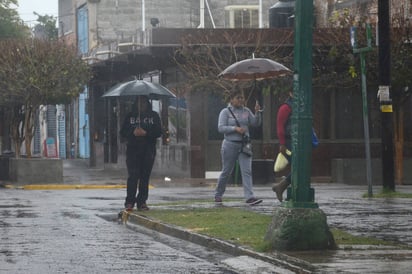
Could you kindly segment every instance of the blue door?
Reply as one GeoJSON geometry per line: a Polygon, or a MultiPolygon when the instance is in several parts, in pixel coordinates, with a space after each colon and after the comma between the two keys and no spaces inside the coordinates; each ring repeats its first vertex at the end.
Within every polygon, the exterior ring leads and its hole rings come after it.
{"type": "Polygon", "coordinates": [[[79,157],[82,158],[89,158],[90,156],[90,146],[89,139],[90,141],[89,124],[89,117],[87,112],[88,90],[89,89],[85,88],[83,93],[81,95],[80,93],[79,102],[79,157]]]}
{"type": "MultiPolygon", "coordinates": [[[[89,124],[89,119],[87,111],[88,90],[85,86],[84,93],[80,94],[79,101],[79,139],[78,150],[80,158],[90,158],[90,146],[89,139],[90,141],[89,124]]],[[[78,30],[77,34],[78,38],[78,47],[79,53],[87,56],[88,52],[89,45],[88,40],[88,14],[87,5],[85,5],[80,7],[77,11],[78,25],[78,30]]]]}

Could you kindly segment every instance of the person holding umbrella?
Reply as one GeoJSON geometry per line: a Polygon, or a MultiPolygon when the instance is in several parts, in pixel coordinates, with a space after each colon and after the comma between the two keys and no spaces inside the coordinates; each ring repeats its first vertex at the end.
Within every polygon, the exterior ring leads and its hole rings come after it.
{"type": "Polygon", "coordinates": [[[221,146],[222,168],[215,191],[215,203],[222,203],[222,197],[226,189],[226,185],[234,168],[236,161],[239,162],[245,199],[247,204],[252,205],[257,205],[263,201],[255,197],[253,192],[252,173],[252,156],[243,149],[245,145],[250,144],[249,126],[260,126],[262,119],[260,105],[256,102],[255,109],[255,116],[250,109],[244,106],[244,97],[241,91],[237,90],[233,90],[230,95],[230,104],[220,112],[218,122],[218,131],[224,134],[224,139],[221,146]]]}
{"type": "Polygon", "coordinates": [[[153,110],[150,102],[148,96],[137,96],[131,112],[126,115],[120,131],[120,135],[127,140],[126,163],[128,172],[127,187],[127,195],[125,201],[125,207],[127,211],[131,211],[136,203],[137,210],[149,210],[146,202],[148,198],[149,186],[149,181],[156,154],[156,141],[161,135],[161,121],[159,115],[153,110]]]}

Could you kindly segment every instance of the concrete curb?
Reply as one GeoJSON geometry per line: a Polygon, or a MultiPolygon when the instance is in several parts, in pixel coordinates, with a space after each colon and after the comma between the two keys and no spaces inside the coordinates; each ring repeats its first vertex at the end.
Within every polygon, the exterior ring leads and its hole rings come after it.
{"type": "Polygon", "coordinates": [[[296,273],[312,273],[315,271],[315,267],[306,261],[295,258],[282,253],[273,252],[268,255],[253,251],[244,247],[233,244],[228,242],[192,232],[180,227],[159,222],[134,212],[123,211],[122,220],[126,226],[134,224],[171,236],[210,248],[219,250],[234,256],[239,256],[243,255],[264,261],[283,268],[287,269],[296,273]]]}

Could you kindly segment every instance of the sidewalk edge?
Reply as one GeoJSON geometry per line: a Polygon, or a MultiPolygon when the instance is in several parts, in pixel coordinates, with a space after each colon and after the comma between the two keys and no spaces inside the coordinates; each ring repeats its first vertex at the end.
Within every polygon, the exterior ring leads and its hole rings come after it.
{"type": "Polygon", "coordinates": [[[296,273],[311,273],[316,270],[313,265],[303,260],[297,259],[282,253],[273,251],[270,256],[268,255],[253,251],[244,247],[235,245],[224,241],[188,231],[183,228],[159,222],[138,214],[131,212],[133,213],[123,212],[128,215],[123,220],[126,226],[128,222],[143,226],[146,228],[154,230],[161,233],[198,244],[209,248],[216,249],[235,256],[246,255],[287,269],[295,272],[296,273]]]}

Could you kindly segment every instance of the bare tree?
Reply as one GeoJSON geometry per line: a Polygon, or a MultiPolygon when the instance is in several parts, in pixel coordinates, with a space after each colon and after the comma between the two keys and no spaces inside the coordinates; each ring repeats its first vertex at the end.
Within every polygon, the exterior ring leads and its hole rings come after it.
{"type": "MultiPolygon", "coordinates": [[[[185,74],[193,90],[210,90],[229,91],[234,83],[218,79],[218,74],[231,64],[244,59],[252,58],[252,56],[272,59],[291,68],[293,62],[292,57],[293,47],[284,47],[282,42],[274,42],[270,32],[257,30],[240,30],[221,30],[218,32],[202,32],[196,36],[197,33],[185,36],[181,41],[182,47],[175,52],[175,60],[179,67],[185,74]]],[[[276,37],[277,41],[289,41],[289,46],[293,34],[291,30],[284,30],[277,33],[276,37]]],[[[245,89],[256,83],[250,82],[236,83],[245,89]]],[[[269,86],[272,81],[264,81],[259,84],[269,86]]],[[[276,88],[280,85],[272,85],[276,88]]]]}

